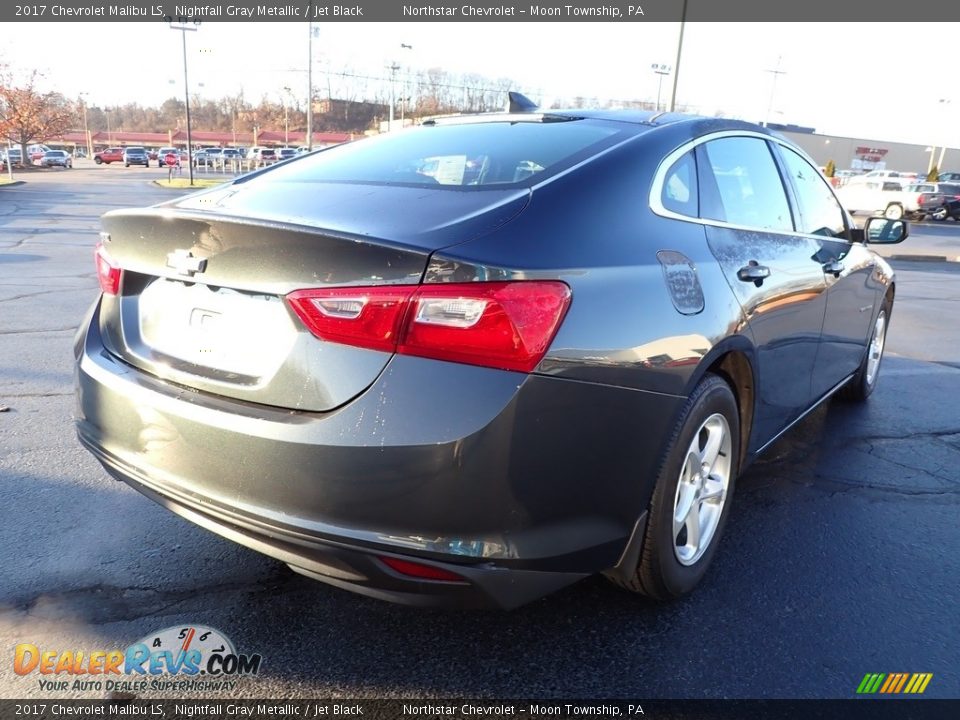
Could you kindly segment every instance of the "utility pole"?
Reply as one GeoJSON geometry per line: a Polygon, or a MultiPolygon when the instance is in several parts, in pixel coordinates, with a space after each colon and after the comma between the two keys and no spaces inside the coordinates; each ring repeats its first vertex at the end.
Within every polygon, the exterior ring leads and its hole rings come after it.
{"type": "Polygon", "coordinates": [[[777,68],[765,70],[773,75],[770,97],[765,118],[764,127],[769,127],[769,121],[773,106],[778,76],[786,74],[786,71],[781,70],[782,56],[778,56],[777,68]]]}
{"type": "Polygon", "coordinates": [[[680,70],[682,48],[686,21],[688,0],[683,1],[681,20],[674,74],[669,111],[675,112],[678,82],[680,70]]]}
{"type": "Polygon", "coordinates": [[[170,29],[181,31],[182,35],[185,97],[187,142],[188,166],[189,172],[189,181],[190,187],[194,185],[191,120],[189,97],[188,72],[186,42],[186,31],[194,31],[198,30],[199,20],[190,24],[169,22],[170,29]]]}

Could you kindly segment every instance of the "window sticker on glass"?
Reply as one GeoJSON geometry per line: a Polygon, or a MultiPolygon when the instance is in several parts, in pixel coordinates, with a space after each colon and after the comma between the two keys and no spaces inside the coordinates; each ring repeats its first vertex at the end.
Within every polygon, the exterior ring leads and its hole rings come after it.
{"type": "Polygon", "coordinates": [[[462,185],[467,163],[467,159],[466,155],[459,155],[455,156],[448,156],[437,158],[437,165],[435,177],[436,181],[441,184],[452,185],[462,185]]]}

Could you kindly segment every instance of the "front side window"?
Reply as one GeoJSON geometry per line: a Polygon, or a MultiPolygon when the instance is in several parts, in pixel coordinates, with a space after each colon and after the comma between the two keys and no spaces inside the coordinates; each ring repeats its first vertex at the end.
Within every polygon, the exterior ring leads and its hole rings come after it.
{"type": "Polygon", "coordinates": [[[781,147],[781,154],[794,187],[800,208],[800,216],[797,229],[802,233],[832,237],[845,237],[846,233],[844,214],[833,193],[818,171],[809,164],[803,157],[786,147],[781,147]]]}
{"type": "Polygon", "coordinates": [[[701,214],[704,218],[722,221],[743,227],[779,231],[793,231],[794,227],[789,205],[780,175],[770,150],[765,140],[751,137],[728,137],[710,141],[703,146],[717,190],[716,202],[709,205],[705,202],[701,214]]]}

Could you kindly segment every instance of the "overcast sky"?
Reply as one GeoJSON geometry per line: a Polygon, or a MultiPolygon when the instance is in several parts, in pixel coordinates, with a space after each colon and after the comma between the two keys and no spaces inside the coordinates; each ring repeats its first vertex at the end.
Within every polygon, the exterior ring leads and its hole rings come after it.
{"type": "MultiPolygon", "coordinates": [[[[771,107],[770,121],[812,126],[820,132],[864,138],[960,146],[960,98],[954,99],[956,83],[941,69],[919,61],[927,47],[940,46],[947,32],[942,24],[732,23],[688,23],[685,35],[677,101],[706,114],[720,113],[762,122],[771,107]],[[771,106],[773,69],[780,69],[771,106]]],[[[382,77],[391,59],[414,71],[434,67],[516,80],[518,89],[548,105],[557,97],[584,96],[623,100],[655,100],[658,80],[651,64],[675,65],[679,25],[667,23],[410,23],[315,23],[314,82],[318,95],[326,95],[326,68],[382,77]]],[[[161,23],[49,23],[8,25],[0,58],[20,70],[38,68],[47,75],[49,86],[75,98],[83,90],[92,106],[135,102],[158,105],[167,97],[184,95],[181,35],[161,23]]],[[[273,100],[305,103],[308,28],[306,23],[206,22],[187,36],[191,94],[219,97],[243,90],[248,100],[257,101],[265,93],[273,100]]],[[[663,102],[668,102],[673,76],[663,81],[663,102]]],[[[343,79],[333,79],[334,94],[343,79]]]]}

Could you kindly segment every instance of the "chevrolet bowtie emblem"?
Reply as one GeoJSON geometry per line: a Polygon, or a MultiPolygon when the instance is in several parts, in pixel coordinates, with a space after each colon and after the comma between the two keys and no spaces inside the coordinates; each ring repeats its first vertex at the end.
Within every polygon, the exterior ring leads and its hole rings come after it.
{"type": "Polygon", "coordinates": [[[167,266],[175,270],[182,275],[191,276],[197,273],[203,273],[207,263],[206,259],[194,257],[189,250],[177,249],[167,255],[167,266]]]}

